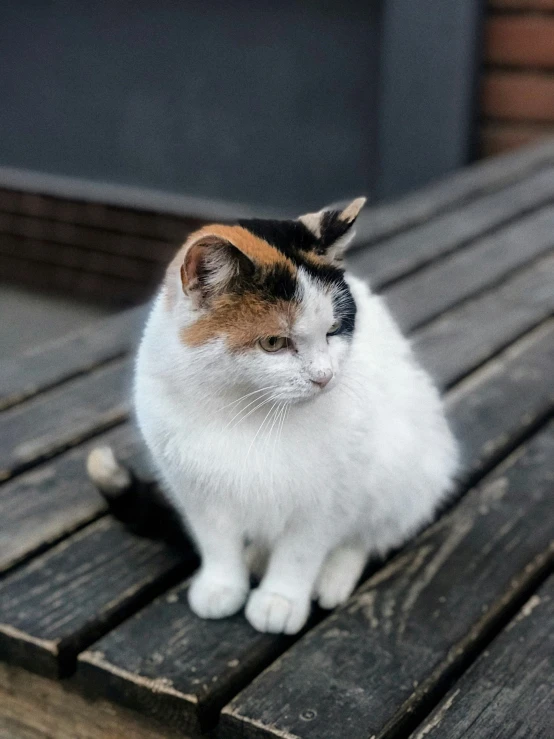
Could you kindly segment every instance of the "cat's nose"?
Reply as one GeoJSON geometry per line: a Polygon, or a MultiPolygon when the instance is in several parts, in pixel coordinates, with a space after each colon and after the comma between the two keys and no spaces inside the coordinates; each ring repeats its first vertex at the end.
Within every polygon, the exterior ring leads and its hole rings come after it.
{"type": "Polygon", "coordinates": [[[311,378],[311,381],[322,389],[329,383],[333,376],[333,371],[330,369],[320,373],[314,378],[311,378]]]}

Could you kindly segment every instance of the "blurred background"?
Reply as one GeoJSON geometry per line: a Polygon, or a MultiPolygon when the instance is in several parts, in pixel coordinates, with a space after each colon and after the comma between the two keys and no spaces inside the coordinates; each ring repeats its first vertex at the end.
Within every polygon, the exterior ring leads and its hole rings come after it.
{"type": "Polygon", "coordinates": [[[375,204],[401,196],[484,156],[490,156],[554,134],[554,0],[280,0],[271,4],[251,1],[120,0],[92,3],[62,0],[3,0],[0,9],[0,120],[0,353],[14,354],[151,295],[177,245],[201,223],[248,214],[294,216],[337,200],[364,194],[375,204]]]}

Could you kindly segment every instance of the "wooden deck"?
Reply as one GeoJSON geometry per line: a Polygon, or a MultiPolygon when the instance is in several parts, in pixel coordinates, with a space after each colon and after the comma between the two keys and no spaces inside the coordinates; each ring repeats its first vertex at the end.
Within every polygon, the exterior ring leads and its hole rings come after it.
{"type": "Polygon", "coordinates": [[[144,476],[149,475],[142,449],[127,415],[132,352],[146,309],[137,308],[0,367],[0,573],[0,735],[15,739],[186,738],[311,739],[484,739],[495,736],[545,739],[552,735],[554,577],[552,571],[554,464],[554,143],[479,166],[364,217],[349,265],[386,295],[394,313],[446,395],[449,418],[464,448],[465,464],[457,503],[418,537],[384,563],[373,563],[351,601],[331,614],[315,611],[308,628],[297,638],[257,634],[241,615],[217,622],[197,619],[186,606],[186,588],[197,561],[191,551],[173,551],[161,543],[136,537],[107,515],[105,505],[85,476],[84,461],[90,447],[107,441],[144,476]]]}

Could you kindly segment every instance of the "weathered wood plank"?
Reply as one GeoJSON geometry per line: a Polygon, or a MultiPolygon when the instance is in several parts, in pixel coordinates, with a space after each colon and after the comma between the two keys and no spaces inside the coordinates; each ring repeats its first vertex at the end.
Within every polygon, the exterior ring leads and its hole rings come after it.
{"type": "Polygon", "coordinates": [[[534,171],[554,161],[554,145],[549,141],[537,146],[523,148],[502,156],[486,160],[465,168],[449,176],[391,202],[363,211],[357,223],[357,237],[354,245],[364,246],[382,239],[400,231],[406,230],[431,219],[447,210],[452,209],[472,200],[526,178],[534,171]]]}
{"type": "Polygon", "coordinates": [[[386,292],[387,302],[394,314],[398,316],[402,330],[411,331],[436,317],[461,301],[479,293],[498,282],[522,266],[554,248],[554,207],[549,207],[530,215],[458,252],[403,281],[394,285],[386,292]]]}
{"type": "Polygon", "coordinates": [[[451,213],[447,213],[396,237],[384,240],[370,248],[353,251],[349,259],[350,267],[357,273],[368,277],[373,286],[379,288],[410,273],[439,258],[488,234],[511,221],[552,202],[554,198],[554,167],[540,171],[522,182],[517,183],[498,192],[481,198],[451,213]]]}
{"type": "Polygon", "coordinates": [[[247,624],[242,613],[224,620],[214,621],[200,619],[190,612],[187,602],[187,582],[155,601],[79,656],[77,682],[86,696],[108,697],[117,703],[154,718],[164,719],[168,726],[178,727],[186,732],[198,733],[213,726],[221,706],[291,642],[291,638],[257,633],[247,624]]]}
{"type": "Polygon", "coordinates": [[[515,618],[457,683],[414,735],[413,739],[480,739],[495,736],[516,739],[545,739],[552,734],[553,724],[554,666],[554,575],[525,603],[515,618]]]}
{"type": "Polygon", "coordinates": [[[454,433],[460,442],[463,453],[463,470],[461,475],[469,480],[477,478],[504,456],[509,449],[514,447],[539,424],[551,415],[554,404],[554,387],[552,381],[552,368],[554,364],[554,320],[551,320],[518,342],[454,388],[446,398],[446,408],[454,433]]]}
{"type": "MultiPolygon", "coordinates": [[[[97,689],[120,700],[127,706],[156,715],[166,715],[188,727],[210,724],[216,719],[218,708],[254,674],[270,662],[278,651],[291,642],[257,634],[251,629],[242,615],[220,622],[199,621],[187,608],[183,587],[163,597],[105,637],[79,658],[78,670],[84,677],[86,690],[97,689]],[[154,691],[144,679],[160,679],[167,688],[154,691]],[[160,624],[164,624],[161,636],[153,636],[160,624]]],[[[553,331],[545,336],[544,331],[523,342],[522,346],[499,359],[492,367],[478,373],[450,402],[450,413],[468,453],[468,473],[474,476],[479,469],[485,469],[529,430],[527,426],[548,411],[550,384],[548,375],[538,375],[547,367],[544,346],[554,351],[553,331]],[[518,401],[512,403],[513,387],[517,387],[518,401]],[[531,414],[528,419],[521,419],[527,411],[531,414]]],[[[331,736],[342,736],[336,730],[331,736]]],[[[461,481],[459,493],[465,489],[461,481]]]]}
{"type": "Polygon", "coordinates": [[[428,529],[358,590],[351,600],[303,638],[225,708],[222,715],[221,736],[257,738],[271,736],[312,738],[346,736],[350,739],[397,736],[411,725],[420,710],[460,671],[502,620],[526,598],[552,563],[551,496],[554,453],[554,422],[517,452],[477,488],[464,497],[458,506],[428,529]]]}
{"type": "Polygon", "coordinates": [[[5,577],[0,585],[0,658],[39,673],[56,676],[72,670],[75,657],[78,652],[126,617],[134,610],[186,574],[196,560],[191,549],[178,552],[159,542],[136,536],[111,517],[104,517],[5,577]]]}
{"type": "Polygon", "coordinates": [[[104,363],[122,356],[130,351],[138,341],[146,316],[148,306],[141,306],[95,323],[58,340],[41,345],[15,358],[3,360],[0,366],[0,411],[78,375],[84,374],[104,363]]]}
{"type": "Polygon", "coordinates": [[[0,489],[0,519],[2,523],[0,537],[0,574],[43,550],[106,512],[105,501],[87,477],[85,466],[86,457],[91,449],[99,444],[109,444],[115,449],[118,458],[130,465],[142,479],[149,479],[148,461],[146,451],[138,438],[137,433],[128,423],[83,445],[10,481],[0,489]]]}
{"type": "Polygon", "coordinates": [[[0,418],[0,480],[7,479],[17,472],[68,447],[74,446],[96,432],[106,429],[125,419],[128,411],[127,397],[130,387],[131,361],[124,359],[112,362],[89,375],[76,378],[49,392],[32,399],[26,403],[3,412],[0,418]]]}
{"type": "Polygon", "coordinates": [[[90,701],[77,694],[69,681],[54,681],[28,672],[22,669],[0,663],[0,738],[5,739],[178,739],[194,739],[179,732],[172,732],[166,725],[147,720],[109,702],[100,700],[90,701]]]}
{"type": "MultiPolygon", "coordinates": [[[[6,567],[29,555],[35,548],[40,549],[103,511],[103,503],[86,478],[84,467],[87,446],[65,454],[48,465],[42,465],[38,470],[27,473],[9,483],[0,497],[0,514],[11,524],[6,528],[11,534],[0,548],[0,562],[6,567]],[[22,508],[20,503],[24,498],[27,504],[22,508]]],[[[540,415],[548,411],[548,398],[541,392],[535,392],[536,372],[538,367],[548,364],[548,341],[544,339],[544,333],[531,337],[530,360],[527,355],[516,363],[518,370],[515,387],[510,373],[505,372],[506,357],[489,369],[485,390],[475,394],[483,399],[476,403],[474,398],[467,399],[467,391],[473,396],[474,390],[472,385],[463,388],[456,402],[451,401],[451,414],[455,421],[468,407],[487,417],[488,422],[480,436],[472,426],[472,410],[461,424],[460,435],[466,439],[466,447],[472,450],[474,464],[471,468],[471,475],[483,465],[490,465],[491,453],[503,453],[506,441],[503,437],[505,431],[510,430],[504,409],[506,401],[517,390],[515,396],[522,403],[512,402],[512,437],[509,443],[527,433],[528,425],[535,423],[540,415]],[[520,418],[527,412],[527,419],[520,418]]],[[[145,461],[141,450],[132,434],[124,427],[107,435],[124,459],[129,459],[135,468],[145,461]]],[[[442,344],[435,349],[431,347],[426,355],[432,359],[442,355],[442,344]]],[[[465,356],[471,356],[472,348],[470,342],[459,349],[465,356]]],[[[522,351],[518,346],[514,352],[518,357],[522,351]]],[[[483,317],[477,313],[477,322],[483,317]]]]}
{"type": "Polygon", "coordinates": [[[551,316],[554,310],[554,256],[549,256],[519,272],[511,279],[485,294],[450,311],[417,332],[413,339],[413,346],[427,368],[443,389],[449,387],[543,320],[551,316]]]}

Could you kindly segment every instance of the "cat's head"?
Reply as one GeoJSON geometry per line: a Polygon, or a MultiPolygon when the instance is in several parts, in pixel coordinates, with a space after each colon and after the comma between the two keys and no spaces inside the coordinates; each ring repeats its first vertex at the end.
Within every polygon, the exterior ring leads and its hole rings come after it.
{"type": "Polygon", "coordinates": [[[180,342],[195,350],[199,371],[205,372],[207,380],[254,390],[270,389],[275,397],[291,402],[310,398],[335,385],[355,330],[356,305],[344,276],[343,255],[353,236],[352,226],[366,199],[359,197],[342,210],[324,210],[302,216],[296,220],[243,220],[234,225],[209,225],[192,234],[183,247],[174,266],[180,280],[179,301],[185,301],[187,321],[180,329],[180,342]]]}

